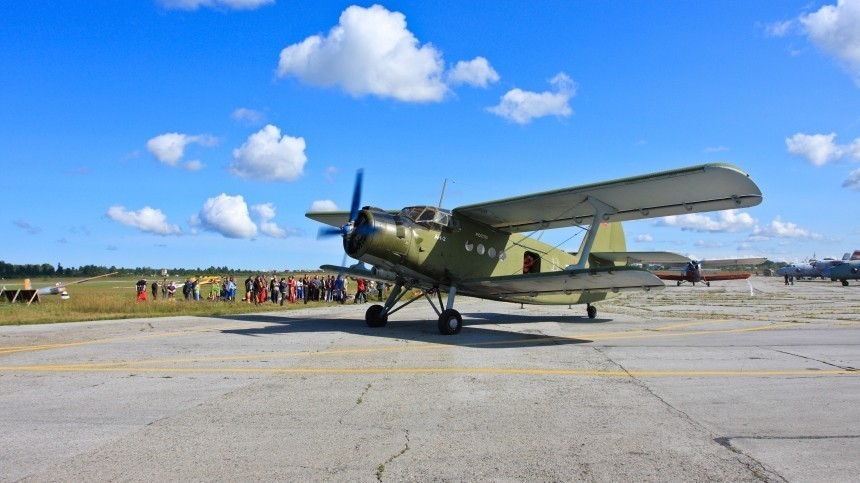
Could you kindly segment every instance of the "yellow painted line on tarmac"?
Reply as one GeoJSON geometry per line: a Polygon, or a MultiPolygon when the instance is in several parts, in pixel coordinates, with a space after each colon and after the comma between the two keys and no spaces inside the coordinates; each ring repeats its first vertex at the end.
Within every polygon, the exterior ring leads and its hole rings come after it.
{"type": "Polygon", "coordinates": [[[214,327],[198,329],[193,329],[155,334],[142,335],[85,341],[25,346],[9,347],[0,348],[0,355],[21,352],[60,348],[71,347],[104,343],[141,340],[186,335],[196,333],[229,330],[235,330],[256,327],[263,322],[233,326],[214,327]]]}
{"type": "Polygon", "coordinates": [[[0,372],[100,372],[165,373],[260,374],[331,374],[338,375],[361,374],[484,374],[507,375],[540,375],[615,377],[713,377],[810,376],[860,375],[860,371],[836,369],[830,370],[773,370],[751,371],[607,371],[552,369],[511,369],[489,368],[310,368],[175,368],[150,367],[144,368],[99,367],[83,368],[77,366],[48,365],[44,366],[0,366],[0,372]]]}
{"type": "MultiPolygon", "coordinates": [[[[324,356],[337,356],[421,350],[438,350],[520,343],[531,343],[538,344],[577,340],[584,336],[578,337],[561,337],[537,338],[457,344],[428,344],[392,347],[378,347],[359,349],[345,349],[297,352],[293,353],[275,353],[228,356],[196,357],[177,359],[156,359],[150,360],[71,364],[63,366],[85,369],[92,368],[136,368],[143,365],[160,364],[178,364],[251,360],[270,360],[284,358],[324,356]]],[[[782,324],[736,329],[730,329],[676,333],[647,333],[632,336],[630,332],[593,334],[586,336],[593,340],[616,340],[661,337],[677,337],[691,335],[706,335],[721,333],[743,332],[774,329],[794,324],[782,324]]],[[[631,331],[637,333],[644,331],[631,331]]]]}

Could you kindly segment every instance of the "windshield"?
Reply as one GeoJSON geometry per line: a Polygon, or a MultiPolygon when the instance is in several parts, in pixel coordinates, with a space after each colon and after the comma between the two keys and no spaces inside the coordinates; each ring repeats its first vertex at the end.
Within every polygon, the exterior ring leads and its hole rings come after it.
{"type": "Polygon", "coordinates": [[[452,219],[450,211],[430,206],[405,207],[400,213],[400,217],[407,218],[420,225],[430,228],[441,228],[439,227],[451,228],[452,219]]]}

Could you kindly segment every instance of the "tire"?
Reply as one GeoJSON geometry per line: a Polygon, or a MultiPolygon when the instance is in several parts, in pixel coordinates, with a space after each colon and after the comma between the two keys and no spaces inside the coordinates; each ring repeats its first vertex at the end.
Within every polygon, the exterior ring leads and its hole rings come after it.
{"type": "Polygon", "coordinates": [[[462,317],[460,313],[453,309],[449,309],[443,311],[438,320],[438,327],[441,334],[446,335],[454,335],[460,333],[462,326],[462,317]]]}
{"type": "Polygon", "coordinates": [[[369,327],[382,327],[386,325],[387,321],[387,316],[382,316],[381,314],[384,309],[383,305],[373,305],[367,309],[365,316],[366,322],[369,327]]]}
{"type": "Polygon", "coordinates": [[[596,317],[597,313],[597,309],[595,306],[589,305],[587,308],[587,315],[589,319],[593,319],[596,317]]]}
{"type": "Polygon", "coordinates": [[[843,286],[848,286],[849,284],[850,283],[846,280],[841,280],[842,287],[843,286]]]}

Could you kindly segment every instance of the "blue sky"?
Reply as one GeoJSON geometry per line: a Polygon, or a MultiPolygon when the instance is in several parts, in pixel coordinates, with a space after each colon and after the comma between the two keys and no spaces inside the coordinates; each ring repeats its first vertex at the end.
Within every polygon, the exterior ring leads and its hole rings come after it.
{"type": "MultiPolygon", "coordinates": [[[[748,172],[763,190],[764,203],[749,210],[625,223],[629,250],[670,250],[698,258],[760,256],[789,261],[836,255],[860,248],[860,230],[852,216],[860,198],[860,28],[860,0],[834,2],[782,1],[742,2],[524,2],[396,1],[377,3],[259,0],[30,1],[4,3],[0,10],[0,138],[3,248],[0,258],[9,263],[164,267],[311,268],[341,261],[340,239],[316,240],[318,224],[302,216],[313,206],[348,208],[356,169],[365,168],[363,203],[390,209],[419,204],[436,204],[446,177],[445,208],[708,162],[732,162],[748,172]]],[[[582,237],[577,230],[554,230],[542,238],[574,251],[582,237]]]]}

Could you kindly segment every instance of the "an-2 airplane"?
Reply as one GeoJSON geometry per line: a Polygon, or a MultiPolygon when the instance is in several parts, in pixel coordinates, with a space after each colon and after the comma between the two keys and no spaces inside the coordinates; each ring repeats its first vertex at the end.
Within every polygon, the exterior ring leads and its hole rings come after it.
{"type": "Polygon", "coordinates": [[[423,296],[438,314],[438,328],[442,334],[456,334],[462,329],[462,315],[453,308],[456,294],[513,303],[562,305],[587,304],[587,316],[594,319],[598,309],[592,304],[617,295],[620,291],[664,288],[665,284],[648,270],[626,265],[626,243],[620,222],[672,215],[752,207],[762,202],[761,191],[745,172],[728,164],[709,164],[469,205],[448,210],[430,206],[410,206],[395,212],[367,206],[360,208],[362,170],[357,175],[350,212],[309,212],[306,216],[334,228],[321,229],[321,235],[341,235],[346,254],[373,267],[369,269],[323,265],[322,269],[392,281],[394,286],[384,304],[369,306],[364,317],[369,327],[384,327],[390,315],[423,296]],[[528,232],[573,226],[588,227],[578,253],[569,253],[523,234],[528,232]],[[404,296],[417,289],[421,292],[395,308],[404,296]],[[439,307],[433,302],[432,295],[437,294],[439,307]],[[447,300],[443,303],[442,292],[447,292],[447,300]]]}
{"type": "Polygon", "coordinates": [[[661,273],[656,274],[658,278],[665,280],[676,281],[677,287],[686,282],[693,284],[702,283],[709,287],[711,282],[718,281],[748,279],[751,274],[746,272],[742,273],[732,273],[712,274],[706,275],[702,265],[706,263],[715,267],[734,265],[760,265],[768,260],[765,258],[747,258],[743,259],[712,259],[700,261],[696,260],[687,260],[679,274],[661,273]]]}

